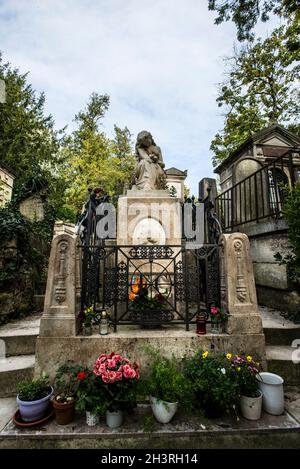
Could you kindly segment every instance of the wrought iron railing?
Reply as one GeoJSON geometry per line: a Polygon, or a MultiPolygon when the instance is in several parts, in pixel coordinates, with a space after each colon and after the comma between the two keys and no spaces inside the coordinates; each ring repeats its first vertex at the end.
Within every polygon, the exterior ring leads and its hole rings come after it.
{"type": "Polygon", "coordinates": [[[217,217],[220,221],[224,231],[230,231],[242,225],[272,218],[278,219],[282,217],[285,194],[283,186],[287,184],[294,185],[299,176],[298,172],[300,168],[300,159],[292,156],[300,150],[288,150],[288,151],[280,157],[274,158],[263,167],[225,191],[216,197],[215,201],[217,217]]]}

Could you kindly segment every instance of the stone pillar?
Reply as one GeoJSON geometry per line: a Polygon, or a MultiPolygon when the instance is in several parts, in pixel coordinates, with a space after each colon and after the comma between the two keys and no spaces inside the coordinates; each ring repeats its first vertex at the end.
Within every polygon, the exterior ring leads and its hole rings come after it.
{"type": "Polygon", "coordinates": [[[203,200],[208,196],[208,192],[207,189],[210,188],[210,198],[213,204],[217,195],[217,190],[216,179],[212,178],[203,178],[199,183],[199,200],[203,200]]]}
{"type": "Polygon", "coordinates": [[[261,317],[258,311],[255,284],[251,257],[250,256],[250,245],[247,235],[240,233],[222,234],[219,243],[221,248],[220,257],[220,276],[221,298],[221,305],[224,310],[231,313],[227,323],[226,332],[230,334],[262,334],[262,324],[261,317]]]}
{"type": "Polygon", "coordinates": [[[40,330],[40,337],[62,337],[75,336],[77,324],[76,318],[80,309],[80,254],[78,246],[78,238],[75,234],[74,226],[61,223],[56,223],[55,225],[49,262],[47,282],[43,315],[41,319],[40,330]]]}

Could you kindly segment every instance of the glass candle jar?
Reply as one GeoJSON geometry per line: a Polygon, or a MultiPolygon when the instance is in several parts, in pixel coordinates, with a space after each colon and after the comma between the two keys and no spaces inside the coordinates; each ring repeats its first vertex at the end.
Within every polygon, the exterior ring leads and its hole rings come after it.
{"type": "Polygon", "coordinates": [[[99,331],[100,335],[107,335],[108,333],[109,322],[108,319],[107,314],[105,310],[104,309],[101,313],[100,323],[99,327],[99,331]]]}

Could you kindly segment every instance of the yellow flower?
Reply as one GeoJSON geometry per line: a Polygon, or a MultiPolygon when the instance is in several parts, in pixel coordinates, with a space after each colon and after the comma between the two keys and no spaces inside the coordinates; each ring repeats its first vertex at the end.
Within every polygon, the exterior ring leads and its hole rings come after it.
{"type": "Polygon", "coordinates": [[[208,351],[206,351],[202,353],[202,358],[205,359],[208,355],[208,351]]]}
{"type": "Polygon", "coordinates": [[[228,353],[227,352],[226,357],[229,361],[230,360],[232,356],[232,354],[228,353]]]}
{"type": "Polygon", "coordinates": [[[240,371],[242,369],[239,367],[238,366],[237,371],[240,371]]]}
{"type": "Polygon", "coordinates": [[[248,362],[251,362],[252,360],[252,356],[248,355],[246,358],[248,362]]]}

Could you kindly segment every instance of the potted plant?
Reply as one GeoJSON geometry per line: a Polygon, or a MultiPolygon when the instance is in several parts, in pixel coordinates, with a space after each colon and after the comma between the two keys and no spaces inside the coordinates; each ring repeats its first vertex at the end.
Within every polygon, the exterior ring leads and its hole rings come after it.
{"type": "Polygon", "coordinates": [[[262,400],[262,393],[259,388],[259,383],[256,377],[257,374],[261,368],[260,362],[253,360],[253,356],[236,355],[233,360],[232,366],[236,373],[236,377],[239,387],[241,396],[240,401],[240,407],[242,416],[250,420],[257,420],[261,418],[262,400]]]}
{"type": "Polygon", "coordinates": [[[87,425],[92,426],[96,425],[99,421],[99,415],[104,414],[106,410],[105,398],[102,385],[97,378],[97,376],[90,370],[85,368],[79,371],[77,375],[78,382],[79,382],[76,393],[76,410],[81,412],[85,412],[86,416],[86,421],[87,425]]]}
{"type": "Polygon", "coordinates": [[[231,365],[231,360],[232,356],[230,353],[224,354],[206,351],[196,353],[195,356],[184,358],[184,364],[186,379],[190,381],[192,389],[194,393],[194,406],[200,406],[204,411],[206,418],[217,418],[221,416],[225,413],[229,413],[234,414],[237,418],[237,411],[240,396],[238,383],[235,377],[235,372],[231,365]]]}
{"type": "Polygon", "coordinates": [[[221,308],[215,306],[211,306],[210,311],[211,327],[211,331],[212,333],[216,333],[218,334],[223,332],[224,325],[227,320],[229,316],[230,315],[221,308]]]}
{"type": "Polygon", "coordinates": [[[76,392],[78,385],[78,381],[77,376],[80,368],[76,365],[69,362],[59,367],[56,374],[55,383],[55,395],[52,401],[55,413],[56,421],[59,425],[65,425],[73,421],[75,414],[75,400],[76,392]]]}
{"type": "Polygon", "coordinates": [[[180,367],[180,363],[174,357],[171,359],[164,357],[158,351],[148,347],[146,351],[151,360],[147,377],[143,379],[142,386],[144,393],[149,395],[150,404],[154,415],[157,421],[161,423],[167,423],[171,421],[177,411],[179,402],[182,404],[186,401],[190,391],[188,382],[186,380],[180,367]]]}
{"type": "Polygon", "coordinates": [[[99,321],[98,314],[97,314],[93,305],[87,307],[80,312],[78,316],[84,336],[88,336],[92,335],[93,331],[93,326],[94,322],[95,324],[99,321]]]}
{"type": "Polygon", "coordinates": [[[31,380],[26,380],[22,381],[17,384],[17,403],[19,407],[20,415],[23,421],[28,422],[39,420],[45,416],[49,407],[51,397],[53,393],[53,389],[49,382],[48,375],[42,375],[41,377],[31,380]]]}
{"type": "Polygon", "coordinates": [[[140,366],[137,362],[132,363],[128,358],[112,352],[113,353],[100,355],[95,362],[93,372],[102,386],[104,393],[104,399],[103,403],[106,407],[106,423],[111,428],[117,428],[123,423],[123,411],[133,409],[136,405],[136,400],[137,384],[140,377],[140,366]]]}

